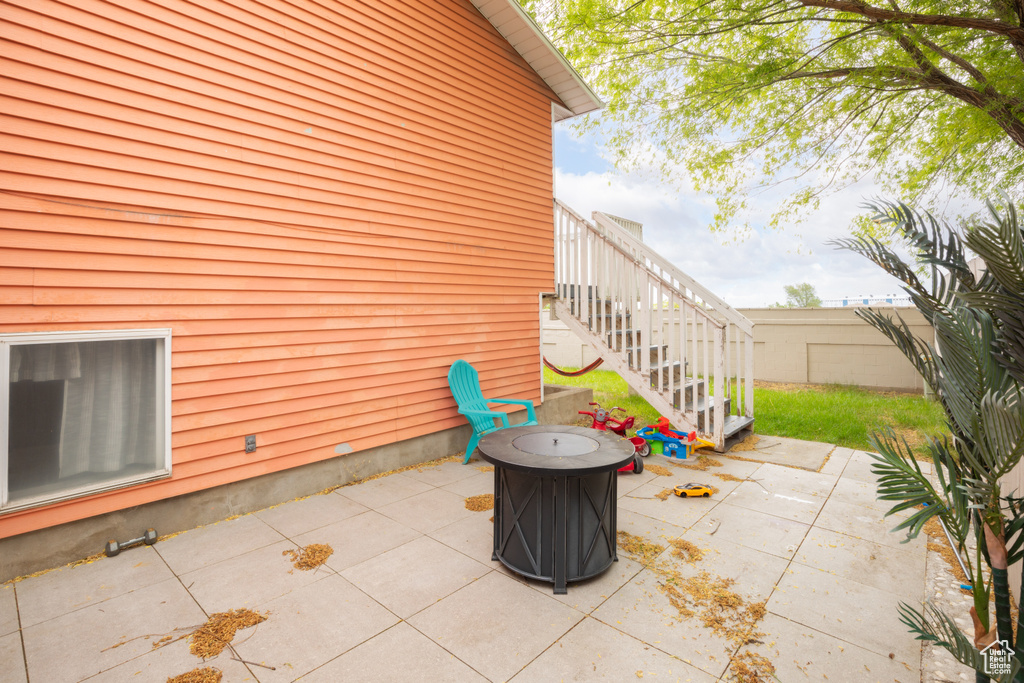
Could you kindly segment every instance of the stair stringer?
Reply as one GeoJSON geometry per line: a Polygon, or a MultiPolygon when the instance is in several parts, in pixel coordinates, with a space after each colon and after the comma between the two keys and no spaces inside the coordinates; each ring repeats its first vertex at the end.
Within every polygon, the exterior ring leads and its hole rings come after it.
{"type": "MultiPolygon", "coordinates": [[[[631,367],[621,354],[611,349],[600,335],[594,333],[579,321],[572,313],[568,305],[561,299],[556,298],[550,301],[552,313],[583,341],[591,347],[609,368],[613,370],[625,380],[632,390],[642,397],[663,416],[669,417],[671,424],[682,431],[696,431],[696,420],[689,417],[685,412],[675,408],[671,401],[655,389],[650,386],[650,380],[639,371],[631,367]]],[[[721,445],[716,444],[716,451],[724,451],[724,436],[721,445]]],[[[716,405],[716,416],[719,411],[716,405]]]]}

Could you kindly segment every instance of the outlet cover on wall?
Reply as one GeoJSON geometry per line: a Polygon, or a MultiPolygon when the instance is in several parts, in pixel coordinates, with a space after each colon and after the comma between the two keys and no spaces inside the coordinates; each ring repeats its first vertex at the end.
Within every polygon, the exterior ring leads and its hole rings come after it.
{"type": "Polygon", "coordinates": [[[247,435],[245,438],[245,453],[251,453],[256,451],[256,435],[247,435]]]}

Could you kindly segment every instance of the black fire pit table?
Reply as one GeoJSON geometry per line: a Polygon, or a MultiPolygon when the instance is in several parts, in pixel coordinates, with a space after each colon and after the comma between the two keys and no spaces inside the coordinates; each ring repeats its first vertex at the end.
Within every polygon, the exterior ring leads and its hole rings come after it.
{"type": "Polygon", "coordinates": [[[597,576],[617,560],[616,531],[617,470],[633,460],[635,450],[632,443],[610,432],[572,426],[542,425],[503,429],[484,436],[479,443],[482,458],[495,465],[495,486],[494,543],[492,559],[527,577],[553,582],[555,594],[567,594],[567,583],[597,576]]]}

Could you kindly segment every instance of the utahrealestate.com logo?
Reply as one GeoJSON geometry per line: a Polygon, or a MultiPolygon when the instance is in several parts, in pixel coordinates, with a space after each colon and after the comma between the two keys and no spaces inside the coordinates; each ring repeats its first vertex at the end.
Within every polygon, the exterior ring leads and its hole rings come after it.
{"type": "Polygon", "coordinates": [[[1012,660],[1014,652],[1009,646],[1009,642],[1005,640],[997,640],[981,651],[985,663],[984,668],[984,673],[991,676],[1008,675],[1012,673],[1012,660]]]}

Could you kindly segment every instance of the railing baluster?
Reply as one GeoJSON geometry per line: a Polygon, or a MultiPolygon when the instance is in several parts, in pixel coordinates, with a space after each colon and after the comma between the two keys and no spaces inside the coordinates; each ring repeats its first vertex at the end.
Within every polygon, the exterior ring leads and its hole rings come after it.
{"type": "Polygon", "coordinates": [[[699,394],[704,394],[703,419],[706,431],[713,431],[716,448],[724,445],[724,414],[731,414],[753,416],[753,353],[752,323],[601,214],[594,213],[595,225],[556,200],[554,210],[555,287],[563,302],[559,311],[564,320],[566,307],[580,328],[574,328],[580,335],[588,331],[597,346],[610,345],[613,355],[608,357],[642,394],[654,390],[649,399],[685,422],[696,425],[699,394]],[[675,379],[674,364],[680,363],[680,379],[675,379]],[[674,400],[677,389],[680,395],[678,408],[674,400]],[[730,400],[730,409],[725,411],[725,400],[730,400]],[[714,404],[709,399],[714,386],[714,404]]]}

